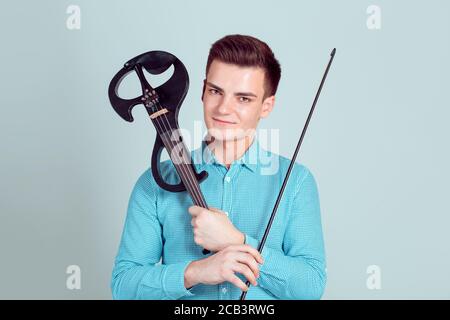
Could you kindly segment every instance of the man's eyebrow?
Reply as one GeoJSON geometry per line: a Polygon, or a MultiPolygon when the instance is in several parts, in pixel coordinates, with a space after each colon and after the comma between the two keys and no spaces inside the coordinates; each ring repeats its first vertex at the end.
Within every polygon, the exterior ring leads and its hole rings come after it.
{"type": "Polygon", "coordinates": [[[256,98],[257,96],[257,95],[251,92],[238,92],[234,94],[236,95],[234,96],[251,96],[256,98]]]}
{"type": "Polygon", "coordinates": [[[218,86],[210,82],[206,82],[207,85],[217,90],[217,91],[224,92],[224,90],[218,86]]]}
{"type": "MultiPolygon", "coordinates": [[[[238,92],[233,94],[236,96],[251,96],[256,98],[257,96],[257,95],[251,92],[238,92]]],[[[207,85],[217,90],[217,91],[224,92],[224,90],[218,86],[210,82],[206,82],[207,85]]]]}

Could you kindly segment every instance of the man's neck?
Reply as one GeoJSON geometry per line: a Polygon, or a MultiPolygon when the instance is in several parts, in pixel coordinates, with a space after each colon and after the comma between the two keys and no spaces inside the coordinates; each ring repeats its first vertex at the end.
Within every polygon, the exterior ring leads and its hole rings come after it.
{"type": "Polygon", "coordinates": [[[251,145],[254,139],[254,136],[245,136],[244,138],[237,140],[227,140],[207,139],[208,146],[214,154],[215,158],[221,163],[225,165],[229,169],[232,162],[242,157],[251,145]]]}

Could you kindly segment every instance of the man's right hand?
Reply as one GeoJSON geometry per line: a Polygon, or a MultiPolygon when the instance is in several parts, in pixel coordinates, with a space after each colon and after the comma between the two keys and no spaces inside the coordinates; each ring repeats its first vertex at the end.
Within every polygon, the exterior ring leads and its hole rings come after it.
{"type": "Polygon", "coordinates": [[[185,282],[185,287],[188,288],[200,283],[210,285],[214,285],[227,281],[244,291],[249,289],[240,278],[235,275],[236,272],[244,275],[254,286],[258,285],[256,279],[259,278],[259,268],[258,263],[262,265],[263,261],[261,254],[254,248],[246,243],[242,245],[232,245],[206,258],[191,262],[186,269],[184,278],[185,282]]]}

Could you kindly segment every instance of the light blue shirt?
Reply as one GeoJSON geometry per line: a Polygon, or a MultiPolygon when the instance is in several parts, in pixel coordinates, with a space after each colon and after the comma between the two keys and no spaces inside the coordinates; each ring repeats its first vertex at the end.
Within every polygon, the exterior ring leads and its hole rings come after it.
{"type": "MultiPolygon", "coordinates": [[[[188,290],[184,286],[184,272],[190,262],[207,257],[202,252],[202,248],[195,243],[188,209],[193,203],[187,192],[171,193],[158,187],[149,168],[139,178],[131,194],[120,245],[112,275],[111,288],[114,299],[185,299],[238,300],[242,291],[227,281],[217,285],[197,284],[188,290]]],[[[264,262],[260,267],[258,286],[251,286],[245,299],[321,299],[326,282],[326,269],[318,190],[313,174],[303,165],[295,163],[262,253],[264,262]]],[[[210,175],[200,185],[208,206],[224,210],[235,227],[245,234],[245,242],[256,249],[263,235],[291,160],[262,148],[256,138],[243,156],[232,163],[229,169],[217,161],[210,149],[203,140],[201,147],[191,152],[197,172],[207,171],[210,175]]],[[[176,183],[180,181],[171,160],[161,162],[161,174],[168,183],[176,183]]],[[[237,274],[246,283],[244,275],[237,274]]]]}

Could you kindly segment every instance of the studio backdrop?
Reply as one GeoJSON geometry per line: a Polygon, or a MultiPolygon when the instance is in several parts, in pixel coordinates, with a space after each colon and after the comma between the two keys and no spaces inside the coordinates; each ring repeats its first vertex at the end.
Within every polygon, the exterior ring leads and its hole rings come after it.
{"type": "MultiPolygon", "coordinates": [[[[111,299],[110,281],[132,188],[141,174],[150,167],[156,132],[142,106],[133,108],[134,123],[123,121],[113,110],[108,98],[108,85],[114,75],[130,58],[151,50],[163,50],[174,54],[185,64],[190,80],[189,90],[179,114],[179,124],[186,132],[186,143],[190,150],[198,148],[205,132],[201,96],[208,52],[213,42],[228,34],[250,35],[265,41],[273,50],[281,65],[282,73],[273,113],[260,123],[259,129],[267,134],[259,140],[268,149],[291,159],[332,48],[338,49],[297,159],[313,172],[319,191],[328,278],[323,299],[450,299],[450,206],[448,201],[450,172],[449,126],[450,112],[449,84],[450,60],[450,3],[444,0],[420,1],[355,0],[337,1],[174,1],[112,1],[108,0],[34,1],[8,1],[1,3],[0,18],[2,72],[0,101],[1,111],[0,299],[111,299]]],[[[135,76],[123,83],[122,95],[131,98],[141,88],[135,76]]],[[[171,76],[166,74],[153,78],[154,84],[163,83],[171,76]]]]}

